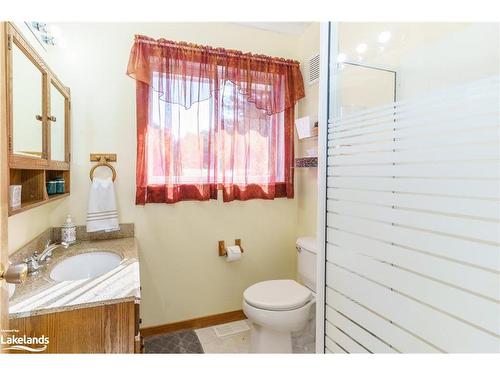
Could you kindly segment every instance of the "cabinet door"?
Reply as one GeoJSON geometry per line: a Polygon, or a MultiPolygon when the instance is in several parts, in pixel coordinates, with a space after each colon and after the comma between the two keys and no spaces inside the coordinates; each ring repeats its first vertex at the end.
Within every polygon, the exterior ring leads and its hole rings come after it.
{"type": "Polygon", "coordinates": [[[51,80],[50,89],[50,110],[48,118],[50,146],[50,160],[57,161],[67,161],[67,128],[68,126],[67,121],[68,117],[67,113],[69,104],[67,96],[60,87],[56,81],[51,80]]]}
{"type": "Polygon", "coordinates": [[[12,153],[16,155],[32,158],[46,158],[44,143],[44,128],[45,124],[43,98],[44,85],[46,76],[42,68],[33,60],[26,47],[21,40],[13,37],[9,44],[11,53],[10,58],[11,109],[10,113],[11,119],[11,145],[12,153]]]}
{"type": "Polygon", "coordinates": [[[8,51],[7,63],[8,85],[7,89],[8,97],[9,147],[9,167],[19,169],[39,169],[68,170],[70,155],[70,93],[69,88],[65,87],[43,60],[12,24],[8,23],[6,29],[8,36],[6,52],[8,51]]]}

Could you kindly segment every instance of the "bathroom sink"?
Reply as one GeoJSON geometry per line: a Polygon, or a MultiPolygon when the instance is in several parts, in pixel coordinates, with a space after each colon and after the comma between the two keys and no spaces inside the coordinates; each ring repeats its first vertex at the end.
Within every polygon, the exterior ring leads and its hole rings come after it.
{"type": "Polygon", "coordinates": [[[50,274],[51,279],[58,281],[69,281],[94,278],[104,274],[118,266],[122,259],[119,255],[112,252],[102,251],[100,252],[92,252],[76,255],[68,258],[55,265],[50,274]]]}

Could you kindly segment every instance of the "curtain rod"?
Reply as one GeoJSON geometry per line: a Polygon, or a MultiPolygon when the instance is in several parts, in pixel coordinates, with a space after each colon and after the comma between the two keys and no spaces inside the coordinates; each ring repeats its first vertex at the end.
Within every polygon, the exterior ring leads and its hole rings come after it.
{"type": "Polygon", "coordinates": [[[289,65],[300,65],[299,61],[284,58],[261,55],[256,55],[249,52],[246,53],[238,51],[215,48],[210,46],[198,45],[185,42],[179,42],[164,40],[157,40],[141,35],[135,35],[135,41],[137,42],[155,45],[163,45],[172,47],[188,49],[194,51],[206,51],[209,53],[220,55],[230,55],[236,57],[243,56],[262,61],[269,62],[270,59],[274,63],[289,65]]]}

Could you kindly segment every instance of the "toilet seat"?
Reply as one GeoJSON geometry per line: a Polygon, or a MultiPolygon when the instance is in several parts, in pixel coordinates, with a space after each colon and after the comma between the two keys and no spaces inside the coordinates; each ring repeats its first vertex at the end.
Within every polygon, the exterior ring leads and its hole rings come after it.
{"type": "Polygon", "coordinates": [[[297,309],[307,304],[312,299],[312,294],[310,290],[293,280],[269,280],[254,284],[244,291],[244,301],[255,308],[272,311],[285,311],[297,309]]]}

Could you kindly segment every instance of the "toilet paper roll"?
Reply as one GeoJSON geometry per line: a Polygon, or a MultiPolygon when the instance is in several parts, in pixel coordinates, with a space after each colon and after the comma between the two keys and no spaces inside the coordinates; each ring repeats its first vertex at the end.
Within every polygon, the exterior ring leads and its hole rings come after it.
{"type": "Polygon", "coordinates": [[[240,246],[234,245],[230,246],[228,246],[226,250],[227,254],[226,259],[227,262],[232,262],[237,261],[241,258],[242,254],[240,246]]]}

